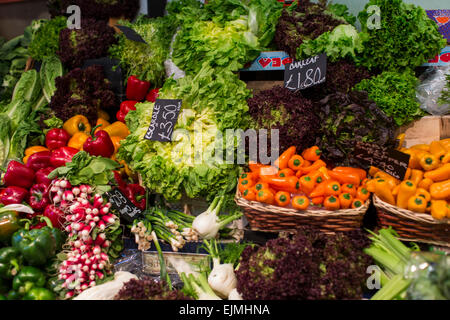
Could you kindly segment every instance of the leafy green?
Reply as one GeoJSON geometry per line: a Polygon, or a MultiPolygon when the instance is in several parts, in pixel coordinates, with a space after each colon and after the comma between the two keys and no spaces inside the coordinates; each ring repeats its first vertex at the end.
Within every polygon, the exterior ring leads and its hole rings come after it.
{"type": "Polygon", "coordinates": [[[31,115],[20,122],[17,128],[12,135],[10,145],[8,158],[10,159],[21,160],[23,157],[25,149],[30,145],[32,141],[36,141],[35,145],[43,145],[44,141],[44,135],[35,118],[31,115]]]}
{"type": "Polygon", "coordinates": [[[442,35],[439,33],[437,24],[427,16],[426,11],[422,8],[413,4],[408,4],[400,0],[370,0],[362,11],[358,14],[358,18],[361,23],[365,49],[360,60],[361,64],[371,70],[389,71],[402,70],[406,68],[414,68],[420,66],[440,52],[441,48],[445,47],[446,42],[442,35]],[[380,7],[380,29],[374,28],[370,29],[368,24],[371,20],[369,16],[368,7],[374,5],[380,7]]]}
{"type": "Polygon", "coordinates": [[[168,57],[170,44],[171,39],[175,31],[176,26],[171,18],[167,16],[150,19],[144,16],[139,16],[137,20],[133,23],[125,21],[120,21],[117,23],[131,28],[135,31],[144,39],[146,43],[137,42],[128,39],[123,35],[119,36],[118,44],[111,47],[109,51],[110,56],[119,60],[120,64],[126,71],[126,76],[135,75],[141,80],[149,81],[157,87],[161,86],[165,78],[164,60],[168,57]]]}
{"type": "Polygon", "coordinates": [[[354,25],[356,21],[356,17],[355,16],[348,12],[348,8],[346,5],[337,3],[330,3],[327,8],[327,11],[330,11],[334,16],[344,18],[349,24],[354,25]]]}
{"type": "Polygon", "coordinates": [[[33,36],[29,48],[29,53],[32,58],[36,60],[41,61],[45,58],[55,56],[59,48],[59,37],[60,31],[67,27],[67,18],[63,16],[59,16],[49,20],[45,20],[38,29],[33,36]]]}
{"type": "Polygon", "coordinates": [[[362,90],[367,91],[370,99],[374,101],[387,116],[392,117],[398,126],[404,125],[425,114],[416,98],[416,89],[417,79],[412,70],[406,70],[401,73],[386,71],[379,75],[369,79],[365,79],[355,86],[354,90],[362,90]]]}
{"type": "Polygon", "coordinates": [[[161,194],[169,201],[179,200],[184,192],[190,198],[201,197],[214,198],[220,191],[230,192],[236,187],[236,179],[239,169],[236,165],[223,163],[215,159],[214,151],[218,134],[222,132],[225,137],[225,129],[248,127],[248,107],[246,101],[250,93],[243,82],[230,72],[217,73],[214,69],[205,66],[197,76],[187,76],[178,80],[168,79],[158,94],[161,99],[169,99],[182,98],[182,107],[172,137],[172,142],[147,141],[144,137],[151,121],[153,107],[152,103],[140,103],[136,105],[136,111],[130,111],[126,117],[126,121],[131,133],[121,144],[119,151],[119,158],[125,159],[131,167],[141,174],[144,185],[153,191],[161,194]]]}
{"type": "Polygon", "coordinates": [[[91,156],[86,151],[80,151],[73,157],[71,162],[66,163],[66,165],[55,169],[48,175],[49,179],[53,179],[57,177],[64,177],[69,180],[72,185],[87,184],[94,186],[101,192],[108,191],[110,188],[109,184],[116,184],[113,171],[119,167],[118,163],[108,158],[91,156]]]}
{"type": "Polygon", "coordinates": [[[56,56],[53,56],[46,58],[45,57],[41,66],[40,74],[41,84],[45,98],[49,103],[51,100],[51,98],[56,91],[56,78],[63,75],[63,67],[61,62],[56,56]]]}
{"type": "Polygon", "coordinates": [[[16,85],[14,89],[12,97],[12,101],[19,100],[17,99],[22,99],[29,102],[36,100],[38,96],[41,92],[42,87],[41,86],[40,77],[37,71],[33,69],[23,73],[16,85]]]}
{"type": "Polygon", "coordinates": [[[355,61],[357,55],[363,50],[362,41],[356,29],[351,25],[342,24],[338,26],[331,31],[326,32],[322,34],[314,40],[308,39],[303,41],[303,42],[297,49],[297,59],[300,60],[322,53],[327,53],[327,59],[333,62],[343,59],[349,59],[355,61]]]}
{"type": "Polygon", "coordinates": [[[5,162],[8,157],[9,150],[10,146],[10,121],[8,117],[4,115],[0,115],[0,165],[4,165],[5,162]]]}

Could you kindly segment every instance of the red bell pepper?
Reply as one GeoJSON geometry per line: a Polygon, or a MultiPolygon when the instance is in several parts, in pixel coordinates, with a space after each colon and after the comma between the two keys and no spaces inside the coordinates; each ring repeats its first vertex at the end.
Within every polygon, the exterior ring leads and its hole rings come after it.
{"type": "Polygon", "coordinates": [[[71,147],[61,147],[53,151],[52,154],[50,161],[51,165],[56,168],[59,167],[64,166],[67,162],[71,162],[72,159],[75,154],[79,152],[79,150],[71,147]]]}
{"type": "Polygon", "coordinates": [[[145,188],[144,188],[138,184],[130,184],[123,188],[118,187],[130,201],[138,208],[142,210],[146,210],[146,192],[145,188]]]}
{"type": "Polygon", "coordinates": [[[104,130],[100,130],[93,134],[95,130],[98,126],[97,126],[92,129],[91,135],[86,141],[83,145],[83,150],[93,156],[101,156],[107,158],[111,157],[114,153],[115,150],[114,145],[108,133],[104,130]]]}
{"type": "Polygon", "coordinates": [[[120,110],[117,112],[116,116],[117,120],[125,123],[125,118],[129,111],[134,110],[136,110],[135,104],[139,102],[138,101],[130,100],[126,100],[128,101],[123,101],[120,106],[120,110]]]}
{"type": "Polygon", "coordinates": [[[63,211],[54,205],[47,205],[44,211],[43,216],[49,218],[54,228],[57,228],[63,230],[64,228],[65,215],[63,211]]]}
{"type": "Polygon", "coordinates": [[[127,101],[128,100],[142,101],[144,100],[149,89],[151,84],[147,81],[143,81],[137,78],[137,77],[133,75],[128,78],[126,92],[127,101]]]}
{"type": "Polygon", "coordinates": [[[50,166],[49,167],[41,169],[38,170],[35,175],[36,179],[35,179],[37,184],[42,184],[42,183],[48,186],[49,185],[51,184],[52,180],[48,178],[48,176],[55,168],[50,166]]]}
{"type": "Polygon", "coordinates": [[[150,102],[155,102],[159,95],[159,88],[155,88],[155,89],[150,90],[146,97],[146,100],[150,102]]]}
{"type": "Polygon", "coordinates": [[[123,189],[122,188],[126,189],[127,184],[126,183],[122,178],[119,172],[120,171],[114,170],[113,173],[114,173],[114,177],[119,187],[119,189],[123,189]]]}
{"type": "Polygon", "coordinates": [[[67,131],[63,129],[59,128],[54,128],[47,132],[46,136],[45,141],[47,148],[51,150],[58,149],[58,148],[66,146],[71,137],[67,131]]]}
{"type": "Polygon", "coordinates": [[[49,203],[48,188],[49,187],[44,184],[36,184],[30,189],[30,193],[28,198],[28,202],[32,209],[36,211],[42,211],[46,208],[49,203]]]}
{"type": "Polygon", "coordinates": [[[48,167],[51,165],[50,161],[52,153],[53,152],[47,151],[41,151],[43,152],[38,152],[31,155],[28,159],[26,166],[36,172],[37,171],[44,168],[48,167]]]}
{"type": "Polygon", "coordinates": [[[3,189],[0,193],[0,202],[5,205],[14,204],[21,204],[25,199],[28,195],[28,191],[26,189],[19,187],[14,186],[10,186],[10,187],[3,189]]]}
{"type": "Polygon", "coordinates": [[[7,186],[14,186],[21,187],[27,189],[33,185],[35,177],[35,172],[23,164],[14,160],[11,160],[8,165],[7,170],[3,178],[3,183],[7,186]]]}

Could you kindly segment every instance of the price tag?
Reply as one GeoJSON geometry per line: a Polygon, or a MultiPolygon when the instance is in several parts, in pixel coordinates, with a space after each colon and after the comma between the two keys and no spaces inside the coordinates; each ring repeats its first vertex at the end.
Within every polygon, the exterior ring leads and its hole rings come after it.
{"type": "Polygon", "coordinates": [[[302,90],[322,83],[326,81],[327,58],[326,54],[320,54],[301,61],[294,61],[291,63],[286,65],[284,75],[284,86],[291,90],[302,90]]]}
{"type": "Polygon", "coordinates": [[[355,146],[354,155],[355,159],[367,170],[371,165],[383,171],[400,180],[404,179],[409,163],[410,155],[404,153],[394,149],[389,149],[373,143],[369,143],[357,142],[355,146]]]}
{"type": "Polygon", "coordinates": [[[136,207],[117,187],[111,191],[105,193],[108,198],[114,209],[120,212],[122,218],[123,218],[129,222],[132,222],[142,214],[142,210],[136,207]]]}
{"type": "Polygon", "coordinates": [[[151,122],[148,130],[144,138],[148,140],[151,140],[163,142],[170,142],[172,139],[173,128],[175,127],[181,109],[182,103],[182,99],[157,99],[154,105],[151,122]]]}
{"type": "Polygon", "coordinates": [[[138,42],[145,43],[146,43],[144,39],[135,31],[131,28],[124,26],[119,25],[115,25],[117,28],[121,30],[127,39],[138,42]]]}

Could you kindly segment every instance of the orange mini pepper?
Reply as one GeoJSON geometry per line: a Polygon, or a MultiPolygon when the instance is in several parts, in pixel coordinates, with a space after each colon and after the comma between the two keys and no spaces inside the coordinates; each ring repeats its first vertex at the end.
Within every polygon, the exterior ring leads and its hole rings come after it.
{"type": "Polygon", "coordinates": [[[278,159],[274,162],[274,166],[280,169],[280,170],[284,169],[288,167],[288,163],[290,159],[296,152],[296,148],[295,146],[291,146],[280,155],[278,159]]]}
{"type": "Polygon", "coordinates": [[[325,196],[326,188],[326,187],[329,182],[330,181],[324,181],[317,185],[316,185],[314,189],[309,195],[312,198],[318,197],[322,197],[325,196]]]}
{"type": "Polygon", "coordinates": [[[356,209],[362,206],[365,203],[362,200],[358,199],[354,199],[351,206],[352,209],[356,209]]]}
{"type": "Polygon", "coordinates": [[[275,201],[278,206],[284,207],[286,206],[290,203],[291,197],[290,198],[290,193],[283,191],[278,191],[275,195],[275,201]]]}
{"type": "Polygon", "coordinates": [[[308,195],[313,191],[316,184],[315,181],[308,175],[304,175],[306,176],[302,176],[299,180],[301,189],[304,193],[308,195]]]}
{"type": "Polygon", "coordinates": [[[330,177],[335,180],[342,184],[347,184],[360,185],[361,181],[360,175],[355,172],[347,172],[349,173],[337,172],[333,170],[332,169],[329,173],[330,177]]]}
{"type": "Polygon", "coordinates": [[[323,204],[325,197],[315,197],[311,199],[311,203],[312,203],[317,206],[319,206],[323,204]]]}
{"type": "Polygon", "coordinates": [[[353,200],[353,196],[349,193],[342,193],[339,195],[339,199],[340,203],[342,209],[347,209],[351,207],[353,200]]]}
{"type": "Polygon", "coordinates": [[[254,188],[254,189],[256,193],[261,190],[265,189],[269,189],[269,185],[266,183],[260,181],[256,183],[253,188],[254,188]]]}
{"type": "Polygon", "coordinates": [[[242,194],[244,198],[245,199],[249,201],[255,201],[256,199],[256,193],[251,189],[253,188],[251,188],[244,190],[244,192],[242,194]]]}
{"type": "Polygon", "coordinates": [[[306,210],[309,206],[310,201],[309,200],[307,197],[303,196],[295,196],[292,201],[292,207],[298,210],[306,210]]]}
{"type": "Polygon", "coordinates": [[[332,195],[327,197],[326,197],[323,204],[324,204],[324,207],[328,210],[339,210],[340,208],[340,202],[337,196],[332,195]]]}
{"type": "Polygon", "coordinates": [[[313,146],[303,151],[302,156],[305,159],[314,162],[320,159],[321,153],[322,153],[318,146],[313,146]]]}
{"type": "Polygon", "coordinates": [[[259,175],[260,168],[264,166],[263,164],[254,162],[249,162],[249,165],[248,165],[251,172],[256,173],[259,175]]]}
{"type": "Polygon", "coordinates": [[[280,170],[277,175],[279,176],[277,177],[285,177],[294,176],[295,174],[295,173],[292,169],[288,168],[287,168],[280,170]]]}
{"type": "Polygon", "coordinates": [[[268,183],[271,187],[275,188],[279,188],[281,190],[285,190],[296,189],[298,178],[294,176],[285,177],[269,176],[261,176],[261,180],[264,182],[268,183]]]}
{"type": "Polygon", "coordinates": [[[328,196],[332,196],[332,195],[336,196],[340,194],[341,192],[341,187],[338,181],[330,181],[326,184],[325,191],[325,195],[328,196]]]}
{"type": "Polygon", "coordinates": [[[293,170],[296,171],[300,169],[303,165],[304,163],[304,159],[299,155],[294,155],[289,159],[288,163],[288,167],[293,170]]]}
{"type": "Polygon", "coordinates": [[[313,181],[317,184],[323,182],[321,181],[325,181],[324,176],[322,172],[318,170],[316,170],[309,173],[308,176],[312,178],[313,181]]]}
{"type": "Polygon", "coordinates": [[[366,201],[370,196],[370,192],[364,187],[359,187],[357,190],[356,197],[362,200],[362,201],[366,201]]]}
{"type": "Polygon", "coordinates": [[[254,184],[253,180],[248,178],[244,179],[240,179],[239,183],[238,188],[241,193],[245,191],[247,189],[251,188],[254,184]]]}
{"type": "Polygon", "coordinates": [[[259,191],[258,191],[256,195],[256,200],[263,203],[270,204],[270,205],[274,203],[274,195],[270,190],[264,189],[259,191]]]}
{"type": "Polygon", "coordinates": [[[303,167],[298,171],[300,171],[304,174],[307,174],[313,171],[317,170],[321,167],[326,167],[326,163],[322,160],[318,159],[320,160],[315,161],[313,164],[308,167],[303,167]]]}
{"type": "Polygon", "coordinates": [[[343,193],[348,193],[353,197],[357,196],[356,195],[357,189],[354,184],[343,184],[341,187],[342,194],[343,193]]]}
{"type": "Polygon", "coordinates": [[[360,178],[360,180],[365,180],[363,179],[367,178],[367,174],[365,170],[359,168],[349,167],[334,167],[332,171],[345,174],[352,174],[350,173],[357,174],[360,178]]]}

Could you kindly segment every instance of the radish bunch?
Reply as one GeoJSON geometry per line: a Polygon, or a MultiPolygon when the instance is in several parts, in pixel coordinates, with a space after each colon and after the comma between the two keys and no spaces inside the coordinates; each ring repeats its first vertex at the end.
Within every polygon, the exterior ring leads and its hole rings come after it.
{"type": "Polygon", "coordinates": [[[50,198],[65,214],[65,230],[68,234],[68,240],[65,246],[66,252],[66,258],[59,266],[59,272],[58,279],[62,281],[61,287],[66,291],[66,298],[70,298],[95,285],[107,275],[112,274],[110,260],[107,254],[112,242],[107,237],[107,229],[112,226],[119,227],[119,218],[110,212],[111,204],[105,200],[102,195],[95,193],[93,187],[86,185],[72,186],[66,179],[55,179],[50,189],[50,198]]]}

